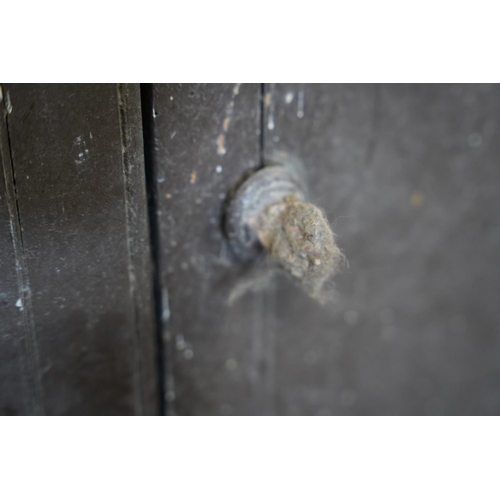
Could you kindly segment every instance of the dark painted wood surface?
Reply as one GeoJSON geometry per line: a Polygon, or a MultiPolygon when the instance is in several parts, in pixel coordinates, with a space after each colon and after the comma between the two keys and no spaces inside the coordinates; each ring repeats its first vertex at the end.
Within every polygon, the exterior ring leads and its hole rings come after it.
{"type": "Polygon", "coordinates": [[[22,253],[20,229],[18,221],[9,147],[9,141],[6,123],[7,106],[1,99],[0,106],[0,158],[2,168],[0,172],[0,359],[0,415],[32,414],[38,412],[34,377],[29,375],[33,372],[29,333],[26,327],[28,320],[26,312],[22,313],[20,299],[23,292],[22,253]]]}
{"type": "Polygon", "coordinates": [[[161,366],[156,365],[150,256],[138,86],[5,85],[1,124],[0,235],[0,412],[6,414],[137,414],[158,412],[157,375],[163,371],[163,396],[169,414],[500,414],[500,322],[497,311],[500,300],[500,140],[500,87],[488,85],[293,85],[272,84],[168,85],[146,86],[143,100],[157,268],[157,301],[163,347],[161,366]],[[350,264],[336,279],[336,302],[324,308],[283,276],[267,280],[263,262],[243,266],[232,254],[222,233],[224,208],[231,191],[255,168],[274,163],[301,163],[307,171],[311,200],[325,209],[350,264]]]}
{"type": "Polygon", "coordinates": [[[154,149],[164,320],[163,334],[167,345],[167,395],[170,411],[185,414],[500,414],[500,322],[497,310],[500,303],[500,140],[500,95],[499,86],[411,85],[265,85],[264,150],[259,152],[259,89],[257,85],[185,86],[174,85],[154,86],[154,149]],[[325,208],[350,265],[336,280],[337,302],[324,308],[283,277],[229,304],[229,293],[246,281],[246,271],[234,261],[220,232],[223,199],[247,171],[261,164],[260,152],[267,163],[288,162],[302,163],[307,170],[312,201],[325,208]]]}
{"type": "Polygon", "coordinates": [[[7,112],[2,131],[2,161],[10,213],[1,194],[2,245],[2,327],[3,340],[0,365],[9,375],[10,380],[0,394],[2,411],[16,413],[74,414],[148,414],[157,412],[155,341],[153,323],[150,252],[145,190],[139,86],[133,85],[3,85],[4,101],[7,112]],[[12,399],[16,385],[25,389],[12,399]]]}
{"type": "Polygon", "coordinates": [[[161,285],[163,298],[163,334],[166,345],[166,396],[169,413],[188,414],[257,414],[274,412],[273,366],[268,358],[271,330],[267,322],[273,322],[272,294],[250,295],[232,305],[228,304],[230,293],[240,280],[241,269],[234,264],[221,231],[223,208],[228,192],[239,183],[246,172],[260,166],[260,85],[172,85],[153,85],[151,116],[154,120],[154,167],[157,195],[161,285]]]}
{"type": "Polygon", "coordinates": [[[320,307],[295,290],[280,283],[276,307],[276,362],[278,412],[286,414],[500,414],[500,210],[500,86],[489,85],[266,85],[265,150],[266,160],[288,156],[306,166],[313,200],[327,211],[350,265],[337,279],[338,303],[327,308],[320,307]]]}

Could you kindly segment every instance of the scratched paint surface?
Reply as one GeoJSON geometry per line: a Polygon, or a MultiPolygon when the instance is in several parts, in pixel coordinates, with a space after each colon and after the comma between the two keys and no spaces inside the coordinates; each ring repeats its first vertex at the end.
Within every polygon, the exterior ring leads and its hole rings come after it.
{"type": "Polygon", "coordinates": [[[5,116],[11,108],[9,99],[9,107],[0,101],[0,241],[4,243],[0,245],[0,397],[0,415],[31,414],[37,408],[34,399],[34,388],[29,376],[27,336],[24,326],[22,279],[20,272],[21,268],[19,258],[20,245],[16,248],[12,243],[12,235],[19,232],[15,210],[15,195],[13,191],[12,172],[5,116]]]}

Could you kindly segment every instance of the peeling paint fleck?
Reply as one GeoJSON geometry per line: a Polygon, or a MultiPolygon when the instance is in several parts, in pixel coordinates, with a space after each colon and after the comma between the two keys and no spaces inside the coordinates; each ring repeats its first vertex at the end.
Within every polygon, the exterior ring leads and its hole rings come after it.
{"type": "Polygon", "coordinates": [[[268,115],[268,121],[267,126],[268,130],[274,130],[275,126],[274,117],[274,108],[275,108],[273,99],[272,98],[274,91],[275,84],[271,83],[270,86],[270,92],[266,94],[265,103],[267,108],[269,108],[268,115]]]}
{"type": "Polygon", "coordinates": [[[8,114],[11,114],[13,110],[9,92],[7,90],[5,97],[5,107],[8,114]]]}
{"type": "Polygon", "coordinates": [[[82,139],[82,136],[77,136],[74,142],[75,147],[80,150],[77,154],[78,158],[74,161],[76,165],[81,165],[86,160],[89,158],[89,149],[87,148],[85,140],[82,139]]]}
{"type": "Polygon", "coordinates": [[[222,131],[224,132],[219,135],[216,141],[218,155],[223,155],[226,153],[226,149],[225,144],[226,138],[225,134],[228,132],[229,128],[232,118],[233,111],[235,104],[235,98],[239,93],[241,84],[239,83],[233,87],[233,95],[232,99],[227,106],[226,110],[226,114],[222,124],[222,131]]]}
{"type": "Polygon", "coordinates": [[[304,91],[299,91],[298,95],[297,112],[297,116],[299,119],[303,117],[304,115],[304,91]]]}
{"type": "Polygon", "coordinates": [[[219,155],[223,155],[226,153],[225,142],[225,136],[224,134],[220,134],[217,140],[217,154],[219,155]]]}
{"type": "Polygon", "coordinates": [[[170,318],[171,313],[170,308],[168,291],[165,287],[162,291],[162,313],[161,317],[163,322],[166,323],[170,318]]]}

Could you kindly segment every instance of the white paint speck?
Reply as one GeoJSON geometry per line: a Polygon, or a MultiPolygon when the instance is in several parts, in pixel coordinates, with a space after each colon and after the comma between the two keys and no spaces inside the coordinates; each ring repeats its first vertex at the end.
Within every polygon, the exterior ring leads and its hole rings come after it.
{"type": "Polygon", "coordinates": [[[93,139],[93,136],[91,132],[89,134],[90,139],[93,139]]]}
{"type": "Polygon", "coordinates": [[[301,119],[304,115],[304,92],[302,91],[300,91],[298,95],[297,113],[297,117],[301,119]]]}
{"type": "Polygon", "coordinates": [[[175,137],[176,133],[176,131],[174,131],[170,136],[171,140],[172,139],[175,137]]]}
{"type": "Polygon", "coordinates": [[[294,96],[293,92],[287,92],[285,96],[285,101],[288,105],[289,104],[293,101],[294,96]]]}
{"type": "Polygon", "coordinates": [[[79,136],[75,138],[74,145],[81,151],[78,153],[78,157],[75,161],[75,165],[80,165],[84,162],[87,157],[88,160],[89,154],[89,150],[86,146],[86,144],[85,140],[82,140],[82,136],[79,136]]]}
{"type": "Polygon", "coordinates": [[[6,110],[8,114],[11,114],[13,110],[12,104],[10,99],[10,95],[8,91],[7,92],[5,98],[5,104],[6,110]]]}
{"type": "Polygon", "coordinates": [[[217,165],[215,169],[216,173],[221,173],[223,171],[223,167],[221,165],[217,165]]]}
{"type": "Polygon", "coordinates": [[[162,312],[161,317],[163,322],[168,322],[169,319],[171,314],[169,302],[169,297],[167,289],[163,289],[162,292],[162,312]]]}
{"type": "Polygon", "coordinates": [[[227,151],[225,147],[225,136],[224,134],[220,134],[216,141],[217,147],[217,154],[220,155],[225,155],[227,151]]]}
{"type": "Polygon", "coordinates": [[[268,121],[267,126],[268,130],[274,130],[275,126],[274,117],[274,107],[275,109],[274,101],[273,97],[274,93],[275,84],[271,83],[270,86],[270,91],[266,94],[265,103],[266,108],[268,108],[268,121]]]}
{"type": "Polygon", "coordinates": [[[170,100],[173,101],[174,97],[172,96],[170,96],[170,100]]]}
{"type": "Polygon", "coordinates": [[[18,307],[20,309],[24,308],[23,307],[23,303],[21,298],[20,298],[16,301],[15,306],[18,307]]]}
{"type": "Polygon", "coordinates": [[[270,130],[274,130],[275,126],[274,119],[272,114],[269,115],[268,124],[268,129],[270,130]]]}

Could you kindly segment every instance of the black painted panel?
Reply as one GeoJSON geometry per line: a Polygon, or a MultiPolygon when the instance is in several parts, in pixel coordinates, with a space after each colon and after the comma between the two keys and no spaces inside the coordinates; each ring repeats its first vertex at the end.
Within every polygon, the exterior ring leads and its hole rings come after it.
{"type": "Polygon", "coordinates": [[[227,302],[231,292],[241,280],[241,269],[233,260],[221,231],[221,219],[226,196],[246,172],[260,166],[260,84],[189,85],[168,84],[153,86],[151,116],[153,120],[154,142],[153,158],[156,184],[160,246],[161,284],[163,296],[164,338],[166,345],[166,398],[169,413],[188,414],[257,414],[273,412],[272,367],[268,361],[268,321],[273,321],[273,315],[266,312],[271,306],[266,294],[249,295],[231,305],[227,302]]]}
{"type": "Polygon", "coordinates": [[[22,277],[20,236],[12,178],[12,172],[6,123],[7,107],[0,100],[0,158],[1,162],[0,179],[0,415],[30,414],[36,411],[35,391],[32,382],[29,347],[28,331],[25,327],[25,314],[22,307],[22,277]],[[15,240],[19,245],[12,245],[15,240]]]}
{"type": "Polygon", "coordinates": [[[23,307],[26,311],[25,325],[33,354],[33,375],[40,412],[48,414],[136,414],[157,412],[157,402],[149,238],[146,208],[139,87],[135,85],[4,85],[4,94],[8,94],[10,110],[7,121],[14,176],[12,180],[17,200],[17,214],[19,222],[24,284],[23,307]]]}

